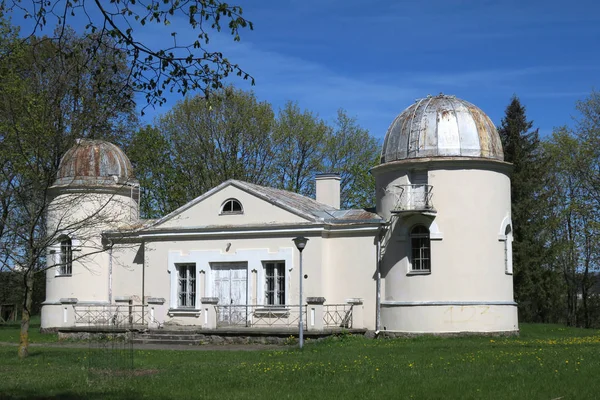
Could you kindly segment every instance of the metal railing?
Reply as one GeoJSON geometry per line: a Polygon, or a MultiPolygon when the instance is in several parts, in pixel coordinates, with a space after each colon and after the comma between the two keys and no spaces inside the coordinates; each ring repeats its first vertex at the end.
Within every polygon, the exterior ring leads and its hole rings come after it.
{"type": "Polygon", "coordinates": [[[404,211],[430,211],[434,209],[432,199],[433,189],[433,185],[417,184],[411,184],[407,185],[393,185],[387,189],[390,192],[394,194],[394,206],[393,211],[399,212],[404,211]]]}
{"type": "Polygon", "coordinates": [[[101,327],[113,327],[111,328],[138,326],[146,326],[150,322],[151,318],[146,305],[129,305],[92,305],[88,306],[74,305],[75,324],[78,325],[101,327]]]}
{"type": "Polygon", "coordinates": [[[325,328],[352,328],[352,316],[353,306],[349,304],[328,304],[323,306],[323,322],[325,328]]]}
{"type": "MultiPolygon", "coordinates": [[[[298,305],[275,306],[253,305],[216,305],[217,323],[217,327],[248,327],[279,328],[297,327],[299,324],[299,319],[300,313],[298,305]]],[[[305,304],[302,308],[303,319],[306,321],[306,307],[305,304]]],[[[304,326],[306,330],[306,322],[304,326]]]]}

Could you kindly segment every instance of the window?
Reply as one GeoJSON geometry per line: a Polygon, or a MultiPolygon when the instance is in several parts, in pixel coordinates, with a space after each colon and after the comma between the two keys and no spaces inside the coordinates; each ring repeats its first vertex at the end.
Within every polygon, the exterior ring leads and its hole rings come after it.
{"type": "Polygon", "coordinates": [[[505,265],[505,274],[513,274],[512,245],[513,237],[511,225],[507,225],[505,231],[504,249],[505,265]]]}
{"type": "Polygon", "coordinates": [[[265,305],[285,305],[285,263],[282,261],[278,261],[274,262],[265,262],[265,274],[266,278],[265,283],[265,305]]]}
{"type": "Polygon", "coordinates": [[[229,199],[224,202],[221,210],[221,214],[243,214],[243,211],[241,203],[238,200],[234,199],[229,199]]]}
{"type": "Polygon", "coordinates": [[[411,271],[416,272],[430,272],[431,268],[430,236],[429,231],[424,225],[416,225],[411,231],[410,237],[411,241],[411,271]]]}
{"type": "Polygon", "coordinates": [[[72,241],[69,237],[65,236],[60,239],[60,249],[59,258],[58,275],[72,275],[72,241]]]}
{"type": "Polygon", "coordinates": [[[196,268],[195,264],[181,264],[176,266],[178,274],[178,308],[194,308],[196,304],[196,268]]]}

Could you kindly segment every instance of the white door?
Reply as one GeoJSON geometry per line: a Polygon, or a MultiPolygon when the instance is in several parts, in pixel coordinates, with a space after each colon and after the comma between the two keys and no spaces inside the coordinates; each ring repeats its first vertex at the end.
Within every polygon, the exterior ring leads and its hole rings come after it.
{"type": "Polygon", "coordinates": [[[246,263],[216,263],[211,265],[213,274],[213,296],[218,298],[219,312],[218,320],[221,324],[232,325],[245,324],[248,311],[247,308],[247,288],[248,284],[247,277],[247,268],[246,263]]]}
{"type": "Polygon", "coordinates": [[[430,208],[428,201],[427,190],[428,178],[427,171],[413,171],[411,178],[411,195],[412,199],[411,208],[417,210],[422,210],[430,208]]]}

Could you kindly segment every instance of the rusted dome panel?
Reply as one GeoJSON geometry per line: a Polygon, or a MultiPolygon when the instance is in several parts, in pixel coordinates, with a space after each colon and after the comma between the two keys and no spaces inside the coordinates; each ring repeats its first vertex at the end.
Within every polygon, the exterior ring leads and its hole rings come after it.
{"type": "Polygon", "coordinates": [[[413,158],[432,157],[451,157],[456,156],[489,158],[502,161],[504,157],[499,136],[494,125],[486,114],[477,107],[453,96],[439,95],[418,100],[404,111],[393,121],[388,130],[385,138],[381,156],[381,163],[413,158]]]}
{"type": "Polygon", "coordinates": [[[121,183],[130,180],[134,180],[133,169],[130,161],[123,151],[117,146],[109,142],[97,140],[79,139],[75,145],[65,153],[61,160],[58,171],[56,185],[77,183],[92,184],[121,183]]]}

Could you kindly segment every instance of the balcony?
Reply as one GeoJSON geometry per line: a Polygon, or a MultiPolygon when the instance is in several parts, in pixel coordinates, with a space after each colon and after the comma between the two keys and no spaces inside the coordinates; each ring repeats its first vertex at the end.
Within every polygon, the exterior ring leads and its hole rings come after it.
{"type": "Polygon", "coordinates": [[[391,213],[435,213],[432,200],[433,189],[433,185],[417,184],[410,184],[406,185],[393,185],[386,190],[394,195],[394,201],[391,213]]]}

